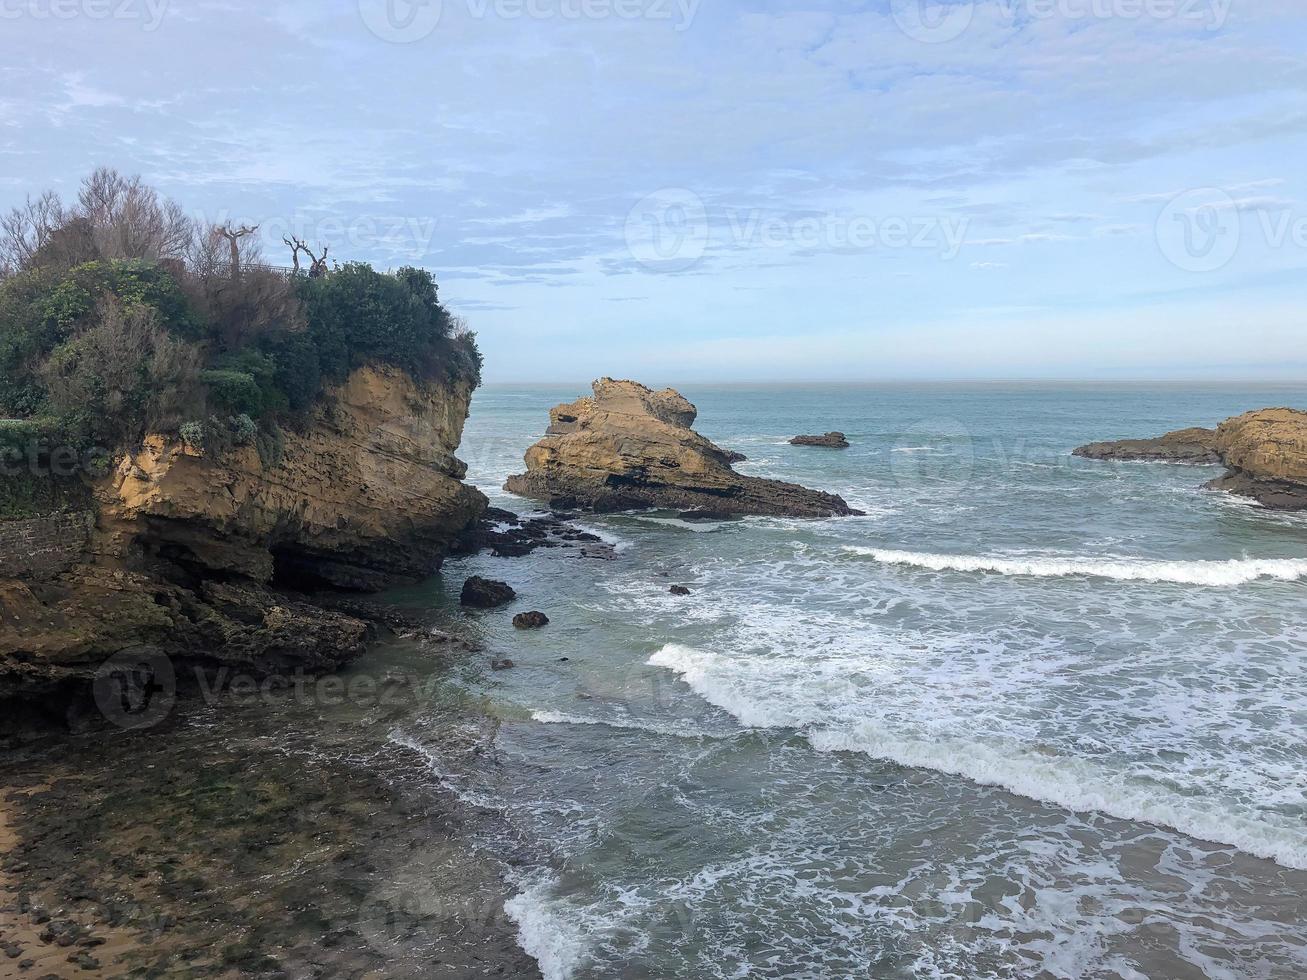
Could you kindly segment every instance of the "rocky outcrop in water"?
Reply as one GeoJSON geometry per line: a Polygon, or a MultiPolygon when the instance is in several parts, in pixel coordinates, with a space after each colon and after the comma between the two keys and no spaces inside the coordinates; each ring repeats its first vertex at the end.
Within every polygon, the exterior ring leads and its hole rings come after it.
{"type": "Polygon", "coordinates": [[[1246,496],[1269,508],[1281,510],[1307,510],[1307,412],[1286,408],[1272,408],[1255,411],[1227,420],[1214,430],[1198,428],[1181,430],[1155,439],[1090,444],[1075,450],[1075,455],[1096,459],[1224,464],[1228,469],[1227,475],[1209,483],[1207,487],[1246,496]]]}
{"type": "Polygon", "coordinates": [[[1280,510],[1307,510],[1307,412],[1286,408],[1271,408],[1247,413],[1224,422],[1217,429],[1217,445],[1222,461],[1229,469],[1227,475],[1209,484],[1210,488],[1223,490],[1251,498],[1268,508],[1280,510]]]}
{"type": "Polygon", "coordinates": [[[527,473],[509,478],[505,489],[522,496],[546,501],[559,510],[579,508],[604,512],[652,508],[710,511],[719,514],[773,515],[815,518],[858,514],[841,497],[789,483],[739,475],[730,466],[731,455],[691,429],[697,415],[696,407],[673,389],[656,392],[634,381],[617,381],[605,378],[593,383],[593,396],[553,408],[547,435],[526,452],[527,473]]]}
{"type": "Polygon", "coordinates": [[[1125,461],[1148,461],[1193,464],[1218,464],[1221,460],[1217,451],[1215,430],[1195,427],[1176,431],[1151,439],[1131,439],[1093,443],[1073,449],[1073,455],[1087,459],[1125,461]]]}
{"type": "Polygon", "coordinates": [[[11,716],[61,715],[82,695],[105,663],[126,650],[134,660],[166,659],[172,666],[234,666],[255,674],[331,670],[361,653],[372,627],[362,619],[308,602],[303,593],[324,586],[368,592],[425,577],[437,569],[447,549],[487,508],[484,495],[460,482],[466,467],[455,458],[472,391],[468,383],[426,384],[392,368],[364,367],[326,394],[299,430],[283,432],[275,451],[246,446],[211,455],[176,438],[152,435],[136,450],[120,457],[108,475],[91,481],[85,515],[88,532],[53,569],[46,564],[39,575],[0,571],[0,709],[11,716]]]}
{"type": "Polygon", "coordinates": [[[836,431],[832,431],[822,435],[799,435],[790,440],[790,445],[825,448],[834,448],[838,449],[849,448],[849,443],[844,433],[836,431]]]}

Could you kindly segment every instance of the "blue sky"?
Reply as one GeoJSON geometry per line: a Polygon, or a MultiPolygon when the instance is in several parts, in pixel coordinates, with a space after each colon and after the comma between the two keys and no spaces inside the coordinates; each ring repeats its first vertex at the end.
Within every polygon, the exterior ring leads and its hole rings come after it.
{"type": "Polygon", "coordinates": [[[431,267],[447,302],[479,331],[490,381],[582,380],[603,374],[685,380],[948,378],[1307,378],[1307,6],[1299,0],[914,0],[812,3],[723,0],[102,0],[0,0],[0,208],[49,186],[68,193],[98,163],[140,174],[202,218],[262,223],[268,260],[283,262],[282,233],[330,242],[334,256],[431,267]]]}

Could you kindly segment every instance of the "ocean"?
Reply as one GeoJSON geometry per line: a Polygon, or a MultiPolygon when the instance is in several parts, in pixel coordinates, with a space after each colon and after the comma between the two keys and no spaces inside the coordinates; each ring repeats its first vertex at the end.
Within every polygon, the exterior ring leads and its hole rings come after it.
{"type": "MultiPolygon", "coordinates": [[[[1307,517],[1278,515],[1202,487],[1220,468],[1082,461],[1069,455],[1077,444],[1215,423],[1248,409],[1305,403],[1304,387],[1121,384],[677,385],[699,407],[698,431],[749,458],[736,469],[841,494],[866,517],[817,521],[764,518],[702,523],[658,512],[581,517],[580,523],[616,546],[612,561],[546,549],[524,558],[458,557],[433,581],[395,594],[399,602],[463,620],[469,634],[517,667],[496,673],[480,665],[440,673],[433,696],[386,718],[388,739],[423,776],[494,819],[478,846],[501,858],[514,894],[502,912],[547,978],[931,977],[1284,978],[1307,976],[1307,517]],[[457,592],[470,573],[509,581],[521,597],[509,612],[459,613],[457,592]],[[843,451],[788,446],[793,434],[842,429],[853,446],[843,451]],[[513,630],[511,611],[543,610],[553,623],[538,633],[513,630]]],[[[500,489],[546,426],[549,407],[587,392],[579,385],[489,386],[477,393],[460,455],[493,504],[526,514],[537,507],[500,489]]],[[[383,662],[428,670],[411,648],[381,652],[383,662]]]]}

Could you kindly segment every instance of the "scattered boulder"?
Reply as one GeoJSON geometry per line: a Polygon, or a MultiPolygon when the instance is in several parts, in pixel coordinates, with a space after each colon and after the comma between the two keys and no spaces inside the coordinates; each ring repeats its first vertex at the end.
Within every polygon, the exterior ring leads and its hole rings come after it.
{"type": "Polygon", "coordinates": [[[526,453],[527,473],[510,477],[505,489],[520,496],[547,501],[553,509],[584,509],[603,512],[641,509],[704,510],[733,515],[766,515],[817,518],[860,514],[838,496],[779,481],[743,476],[731,470],[732,455],[691,429],[698,410],[674,389],[657,392],[635,382],[604,379],[594,382],[593,396],[553,408],[547,435],[526,453]]]}
{"type": "Polygon", "coordinates": [[[489,580],[474,576],[465,581],[459,602],[466,607],[486,609],[496,608],[510,603],[516,599],[516,592],[506,583],[489,580]]]}
{"type": "Polygon", "coordinates": [[[673,585],[670,589],[670,593],[677,596],[688,596],[692,594],[691,590],[688,587],[680,585],[673,585]]]}
{"type": "Polygon", "coordinates": [[[729,450],[722,450],[728,464],[733,464],[747,461],[748,457],[744,454],[737,451],[729,450]]]}
{"type": "Polygon", "coordinates": [[[1204,464],[1219,464],[1222,460],[1217,448],[1215,430],[1195,427],[1176,431],[1151,439],[1131,439],[1093,443],[1073,449],[1073,456],[1096,460],[1164,462],[1199,465],[1204,464]]]}
{"type": "Polygon", "coordinates": [[[1288,408],[1270,408],[1247,413],[1225,421],[1215,430],[1197,428],[1182,430],[1151,440],[1128,440],[1116,443],[1097,443],[1074,450],[1076,455],[1094,459],[1140,460],[1224,464],[1228,470],[1227,475],[1208,483],[1205,487],[1249,497],[1271,510],[1307,510],[1307,412],[1288,408]]]}
{"type": "Polygon", "coordinates": [[[514,627],[520,629],[538,629],[549,625],[550,621],[543,612],[533,611],[516,615],[513,620],[514,627]]]}
{"type": "Polygon", "coordinates": [[[571,549],[584,558],[612,560],[617,557],[616,549],[597,535],[584,531],[557,514],[524,518],[505,510],[492,508],[483,519],[464,532],[455,544],[457,553],[472,554],[488,549],[496,557],[523,557],[541,549],[571,549]]]}
{"type": "Polygon", "coordinates": [[[514,669],[516,666],[515,662],[510,659],[496,659],[491,662],[491,669],[496,672],[514,669]]]}
{"type": "Polygon", "coordinates": [[[790,445],[801,446],[844,449],[850,446],[844,433],[836,431],[832,431],[822,435],[799,435],[790,440],[790,445]]]}

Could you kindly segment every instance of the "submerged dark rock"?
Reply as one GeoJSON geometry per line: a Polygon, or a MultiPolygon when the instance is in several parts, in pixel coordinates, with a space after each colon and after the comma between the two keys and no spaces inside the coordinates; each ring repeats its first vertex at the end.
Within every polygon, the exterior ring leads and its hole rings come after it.
{"type": "Polygon", "coordinates": [[[515,590],[506,583],[485,579],[475,575],[465,582],[461,593],[460,604],[466,607],[486,609],[501,607],[514,601],[517,597],[515,590]]]}
{"type": "Polygon", "coordinates": [[[486,517],[464,533],[456,544],[456,552],[467,554],[488,550],[496,557],[511,558],[529,555],[540,549],[567,549],[583,558],[596,558],[610,560],[616,557],[616,550],[598,535],[585,531],[556,514],[524,518],[505,510],[493,509],[486,517]]]}

